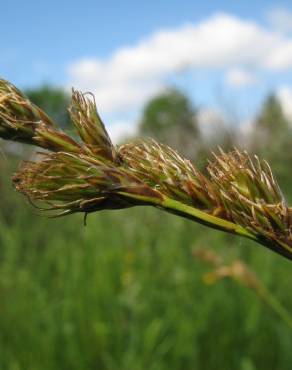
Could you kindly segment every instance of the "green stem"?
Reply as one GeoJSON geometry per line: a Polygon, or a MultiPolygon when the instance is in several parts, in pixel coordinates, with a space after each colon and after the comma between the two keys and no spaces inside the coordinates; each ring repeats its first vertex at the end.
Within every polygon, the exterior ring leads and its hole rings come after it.
{"type": "Polygon", "coordinates": [[[292,258],[292,251],[291,247],[280,241],[272,241],[260,234],[256,235],[250,232],[243,227],[230,221],[225,220],[212,215],[198,209],[175,200],[164,196],[151,197],[146,195],[132,194],[124,192],[119,192],[121,195],[141,201],[142,203],[155,206],[163,209],[171,213],[187,218],[204,225],[215,229],[245,237],[258,243],[291,260],[292,258]]]}
{"type": "Polygon", "coordinates": [[[198,209],[164,196],[156,198],[137,194],[133,194],[125,192],[119,192],[121,195],[138,200],[146,204],[152,205],[157,207],[162,208],[171,213],[173,213],[192,220],[202,224],[219,230],[246,237],[254,241],[259,242],[258,238],[254,235],[241,226],[229,221],[216,217],[198,209]]]}
{"type": "Polygon", "coordinates": [[[292,331],[292,316],[280,302],[275,297],[266,287],[262,286],[261,286],[257,291],[262,300],[284,321],[289,327],[292,331]]]}
{"type": "Polygon", "coordinates": [[[227,232],[240,235],[246,237],[255,241],[258,241],[256,236],[252,234],[245,229],[241,226],[229,221],[216,217],[205,212],[182,203],[169,198],[164,198],[161,204],[164,208],[170,212],[173,212],[181,215],[185,217],[193,219],[195,221],[210,227],[218,229],[227,232]]]}

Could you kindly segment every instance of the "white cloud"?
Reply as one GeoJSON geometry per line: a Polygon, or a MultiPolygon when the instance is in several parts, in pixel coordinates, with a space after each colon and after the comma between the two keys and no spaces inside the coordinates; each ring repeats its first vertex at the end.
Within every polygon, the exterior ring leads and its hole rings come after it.
{"type": "Polygon", "coordinates": [[[103,112],[109,113],[125,111],[136,106],[138,107],[152,95],[156,93],[163,88],[163,84],[159,80],[153,79],[135,78],[131,73],[131,69],[130,64],[127,68],[127,62],[121,63],[114,60],[110,60],[102,63],[91,59],[83,59],[69,66],[70,85],[84,90],[94,92],[98,106],[102,108],[103,112]]]}
{"type": "Polygon", "coordinates": [[[249,136],[253,131],[255,126],[255,120],[253,119],[247,119],[247,120],[240,122],[239,128],[241,135],[245,138],[249,136]]]}
{"type": "Polygon", "coordinates": [[[274,28],[281,32],[285,33],[289,32],[288,33],[292,31],[292,11],[289,10],[281,7],[277,7],[272,9],[267,12],[267,18],[273,27],[274,28]]]}
{"type": "Polygon", "coordinates": [[[229,85],[233,87],[239,88],[248,86],[252,85],[256,83],[256,78],[254,74],[247,70],[240,68],[232,68],[232,69],[228,71],[225,77],[226,83],[229,85]]]}
{"type": "Polygon", "coordinates": [[[284,113],[288,119],[292,122],[292,87],[287,86],[283,86],[279,88],[277,92],[277,96],[280,102],[284,113]]]}
{"type": "MultiPolygon", "coordinates": [[[[118,113],[122,111],[137,110],[152,96],[163,89],[166,78],[186,68],[214,69],[223,68],[258,69],[263,68],[275,70],[292,69],[292,39],[285,37],[277,32],[263,27],[254,22],[246,21],[234,16],[221,13],[213,16],[199,23],[185,25],[176,29],[159,31],[131,47],[120,48],[106,59],[94,58],[83,58],[72,63],[68,68],[69,84],[83,90],[89,90],[95,93],[97,103],[104,113],[118,113]]],[[[235,75],[233,71],[233,80],[238,86],[251,81],[251,76],[247,76],[247,72],[235,75]]]]}
{"type": "Polygon", "coordinates": [[[125,120],[121,121],[115,121],[107,127],[108,132],[110,137],[114,144],[116,144],[120,143],[123,139],[134,136],[137,132],[137,127],[134,122],[125,120]]]}
{"type": "Polygon", "coordinates": [[[198,113],[198,122],[200,130],[202,134],[205,138],[214,138],[220,131],[228,129],[227,128],[227,121],[225,117],[224,118],[224,114],[217,109],[209,107],[210,108],[205,108],[200,110],[198,113]]]}

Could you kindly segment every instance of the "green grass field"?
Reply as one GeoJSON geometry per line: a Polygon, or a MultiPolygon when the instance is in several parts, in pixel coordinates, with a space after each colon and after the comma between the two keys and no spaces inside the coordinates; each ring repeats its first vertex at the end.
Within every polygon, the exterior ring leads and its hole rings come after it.
{"type": "Polygon", "coordinates": [[[215,231],[154,209],[139,208],[89,215],[86,228],[81,214],[58,219],[49,219],[36,215],[36,211],[9,185],[9,161],[3,161],[1,168],[0,206],[0,370],[81,370],[85,369],[108,370],[209,370],[214,369],[235,370],[290,370],[292,362],[292,331],[253,291],[231,280],[226,280],[207,286],[201,278],[211,268],[194,258],[192,251],[196,248],[211,248],[231,258],[240,258],[250,266],[288,311],[292,312],[292,285],[291,262],[251,242],[215,231]]]}

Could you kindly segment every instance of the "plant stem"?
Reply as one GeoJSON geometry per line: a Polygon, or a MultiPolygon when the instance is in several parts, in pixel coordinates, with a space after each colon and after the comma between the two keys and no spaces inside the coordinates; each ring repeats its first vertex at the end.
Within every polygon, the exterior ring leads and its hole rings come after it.
{"type": "Polygon", "coordinates": [[[280,302],[265,286],[261,285],[257,290],[258,293],[261,299],[279,316],[289,327],[292,331],[292,316],[280,302]]]}
{"type": "Polygon", "coordinates": [[[200,223],[210,227],[231,233],[240,235],[248,238],[254,241],[258,241],[256,236],[252,234],[245,229],[241,226],[229,221],[216,217],[205,212],[182,203],[169,198],[165,198],[162,202],[162,207],[171,212],[173,212],[185,217],[190,218],[200,223]]]}

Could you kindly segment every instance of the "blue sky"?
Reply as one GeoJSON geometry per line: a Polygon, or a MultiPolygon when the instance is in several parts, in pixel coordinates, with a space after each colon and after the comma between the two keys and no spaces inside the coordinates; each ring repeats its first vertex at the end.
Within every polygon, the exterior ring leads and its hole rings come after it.
{"type": "Polygon", "coordinates": [[[119,131],[130,130],[138,119],[143,104],[152,96],[168,85],[176,85],[186,91],[200,108],[229,112],[247,121],[253,117],[264,97],[271,91],[278,93],[289,114],[289,99],[292,94],[292,25],[292,1],[275,2],[271,1],[211,1],[207,2],[185,1],[107,1],[30,1],[26,2],[20,1],[1,3],[1,16],[2,35],[0,57],[0,75],[22,88],[48,83],[68,87],[73,86],[94,91],[101,114],[119,131]],[[232,44],[232,40],[239,43],[239,48],[232,44]],[[221,36],[220,29],[226,29],[221,36]],[[185,48],[180,46],[185,42],[185,48]]]}

